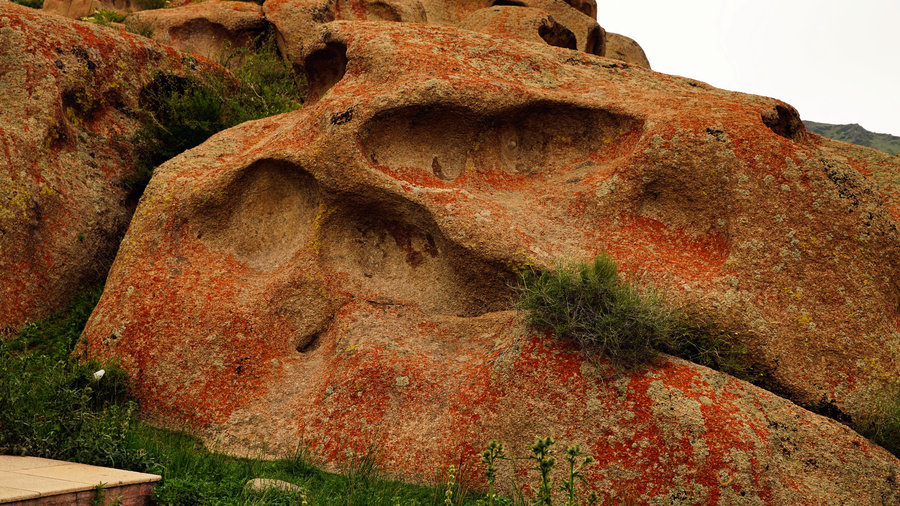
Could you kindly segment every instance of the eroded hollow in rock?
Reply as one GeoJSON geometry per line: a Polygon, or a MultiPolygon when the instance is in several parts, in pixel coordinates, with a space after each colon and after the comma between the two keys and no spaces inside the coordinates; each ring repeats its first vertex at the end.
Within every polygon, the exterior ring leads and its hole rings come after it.
{"type": "Polygon", "coordinates": [[[771,110],[761,115],[763,123],[771,130],[778,135],[791,140],[798,140],[805,128],[796,109],[789,106],[778,104],[771,110]]]}
{"type": "Polygon", "coordinates": [[[577,42],[574,33],[563,26],[550,19],[547,24],[540,26],[539,31],[540,37],[550,45],[573,50],[577,50],[577,42]]]}
{"type": "Polygon", "coordinates": [[[605,52],[605,38],[602,31],[599,27],[595,26],[589,31],[585,46],[585,52],[596,55],[602,56],[605,52]]]}
{"type": "Polygon", "coordinates": [[[408,203],[373,203],[359,196],[339,196],[340,208],[328,217],[322,227],[320,259],[330,269],[347,277],[355,292],[364,294],[373,303],[389,305],[398,304],[415,304],[432,313],[469,317],[509,308],[513,275],[506,267],[474,257],[471,252],[446,239],[426,212],[408,203]]]}
{"type": "Polygon", "coordinates": [[[192,227],[195,237],[211,249],[232,255],[256,269],[269,270],[276,268],[290,259],[309,237],[321,199],[321,192],[314,178],[297,166],[284,162],[272,160],[261,160],[247,167],[218,194],[212,197],[208,203],[199,205],[192,227]]]}
{"type": "Polygon", "coordinates": [[[599,109],[588,109],[562,103],[537,103],[489,116],[463,108],[446,106],[414,106],[385,111],[368,121],[361,133],[361,144],[370,163],[395,168],[415,168],[445,180],[454,180],[468,170],[501,170],[516,174],[531,174],[550,171],[607,150],[625,133],[638,126],[639,120],[599,109]]]}
{"type": "Polygon", "coordinates": [[[324,95],[328,90],[342,79],[346,71],[347,61],[346,46],[340,43],[331,42],[326,44],[324,48],[314,51],[305,59],[304,68],[308,83],[307,103],[311,103],[316,101],[324,95]]]}

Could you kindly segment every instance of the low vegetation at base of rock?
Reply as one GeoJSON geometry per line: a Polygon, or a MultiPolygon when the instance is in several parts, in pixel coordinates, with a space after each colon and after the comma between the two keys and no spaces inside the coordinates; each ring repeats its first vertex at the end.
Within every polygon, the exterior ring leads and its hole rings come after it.
{"type": "Polygon", "coordinates": [[[747,380],[755,379],[745,348],[734,339],[734,334],[717,323],[714,318],[701,312],[669,307],[660,295],[649,289],[642,292],[634,286],[619,279],[616,262],[607,255],[601,255],[592,262],[560,266],[551,271],[524,270],[520,274],[518,309],[523,311],[529,324],[535,327],[550,330],[555,337],[574,341],[591,357],[604,356],[617,368],[632,368],[650,361],[660,352],[669,353],[747,380]]]}
{"type": "Polygon", "coordinates": [[[70,355],[101,292],[99,287],[86,291],[77,297],[69,310],[58,314],[43,322],[26,325],[17,336],[0,341],[0,426],[0,452],[77,461],[95,465],[139,467],[145,464],[141,453],[126,447],[125,442],[129,428],[135,421],[135,404],[128,399],[124,372],[113,364],[100,364],[95,361],[80,361],[70,355]],[[106,372],[97,379],[95,374],[101,368],[106,372]]]}
{"type": "Polygon", "coordinates": [[[304,99],[304,83],[297,83],[289,65],[279,56],[273,37],[264,37],[256,51],[241,50],[233,52],[222,63],[227,65],[230,59],[239,58],[241,63],[232,70],[212,73],[201,78],[182,77],[172,74],[159,74],[141,97],[145,125],[137,132],[133,141],[138,147],[138,162],[139,176],[131,183],[140,189],[148,182],[155,167],[183,152],[200,144],[217,132],[244,122],[291,111],[300,107],[304,99]]]}

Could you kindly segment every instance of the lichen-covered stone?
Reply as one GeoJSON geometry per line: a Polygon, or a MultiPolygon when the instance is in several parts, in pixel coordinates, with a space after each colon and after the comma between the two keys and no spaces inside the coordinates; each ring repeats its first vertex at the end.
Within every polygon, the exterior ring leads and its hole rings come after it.
{"type": "Polygon", "coordinates": [[[563,0],[519,0],[499,2],[491,0],[477,0],[461,2],[442,0],[401,0],[379,1],[352,0],[347,2],[337,2],[333,0],[267,0],[263,6],[266,17],[278,30],[283,52],[300,65],[310,54],[318,36],[316,28],[323,23],[338,20],[354,21],[424,23],[455,26],[491,34],[506,38],[539,42],[595,54],[603,54],[605,34],[593,15],[586,15],[583,10],[597,10],[593,2],[567,2],[563,0]]]}
{"type": "Polygon", "coordinates": [[[129,221],[134,203],[128,201],[129,189],[125,181],[134,176],[132,136],[140,125],[133,110],[139,107],[139,93],[157,71],[190,72],[197,62],[143,38],[87,23],[74,22],[4,1],[0,3],[0,211],[0,329],[17,327],[27,321],[43,318],[66,303],[82,283],[101,281],[129,221]]]}
{"type": "MultiPolygon", "coordinates": [[[[585,475],[606,502],[892,503],[898,501],[899,460],[840,424],[749,384],[670,356],[619,377],[601,363],[593,367],[573,348],[524,327],[510,307],[510,284],[519,265],[552,266],[559,259],[586,259],[608,251],[631,280],[651,282],[675,301],[692,302],[715,312],[736,329],[779,389],[801,403],[825,402],[850,416],[867,409],[867,394],[898,374],[898,238],[891,177],[867,180],[865,159],[842,159],[838,148],[805,132],[794,109],[778,100],[735,93],[606,58],[442,26],[405,23],[335,21],[310,25],[301,62],[311,77],[311,101],[301,110],[229,129],[156,170],[109,275],[106,290],[84,333],[90,355],[119,358],[132,375],[144,410],[159,422],[188,428],[227,447],[292,448],[300,438],[332,466],[375,445],[385,469],[402,478],[428,482],[460,458],[475,475],[480,451],[490,438],[503,440],[513,454],[524,455],[534,437],[548,434],[590,450],[598,461],[585,475]]],[[[897,171],[887,164],[877,174],[897,171]]]]}

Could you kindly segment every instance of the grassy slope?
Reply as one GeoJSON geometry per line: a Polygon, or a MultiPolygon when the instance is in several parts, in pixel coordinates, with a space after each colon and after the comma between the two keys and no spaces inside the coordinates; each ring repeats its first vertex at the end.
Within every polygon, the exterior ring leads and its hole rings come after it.
{"type": "Polygon", "coordinates": [[[810,121],[804,121],[806,128],[810,131],[827,138],[851,143],[876,149],[892,154],[897,155],[900,151],[900,137],[887,134],[883,134],[870,132],[857,124],[841,125],[835,125],[810,121]]]}

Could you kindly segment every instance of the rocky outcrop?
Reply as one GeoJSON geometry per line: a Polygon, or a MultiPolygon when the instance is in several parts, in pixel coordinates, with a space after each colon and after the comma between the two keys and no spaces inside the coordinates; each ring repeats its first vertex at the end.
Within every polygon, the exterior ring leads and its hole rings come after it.
{"type": "Polygon", "coordinates": [[[443,0],[397,0],[373,2],[356,1],[338,2],[331,0],[267,0],[263,6],[267,19],[278,29],[282,52],[300,65],[312,53],[317,29],[323,22],[336,20],[409,22],[448,25],[479,31],[506,38],[545,43],[595,54],[604,54],[604,30],[598,25],[594,16],[585,15],[581,9],[597,11],[594,2],[568,2],[560,0],[478,0],[471,2],[450,2],[443,0]]]}
{"type": "Polygon", "coordinates": [[[587,471],[588,480],[608,502],[686,500],[697,502],[897,502],[899,461],[845,427],[754,386],[697,365],[669,357],[617,377],[602,363],[593,366],[572,348],[523,327],[510,307],[510,286],[516,266],[552,267],[559,259],[587,259],[608,251],[631,280],[653,283],[673,300],[699,305],[721,316],[751,349],[755,365],[767,371],[769,384],[798,402],[828,405],[837,418],[867,412],[869,395],[898,373],[900,238],[883,190],[861,174],[865,161],[845,160],[805,132],[794,108],[777,100],[731,92],[593,55],[436,25],[312,20],[301,42],[312,95],[304,109],[232,128],[159,168],[144,195],[84,335],[90,355],[120,359],[134,379],[143,409],[161,423],[187,427],[235,450],[254,444],[289,449],[300,438],[332,466],[376,443],[385,468],[405,479],[427,481],[460,458],[474,470],[486,440],[501,439],[520,455],[538,434],[590,448],[598,462],[587,471]]]}
{"type": "Polygon", "coordinates": [[[85,23],[73,22],[5,2],[0,2],[0,190],[0,328],[17,327],[26,321],[40,319],[65,304],[82,283],[102,281],[130,218],[134,203],[129,203],[128,179],[134,175],[130,138],[140,125],[133,110],[139,107],[140,90],[153,79],[154,71],[190,72],[197,62],[143,38],[85,23]]]}
{"type": "Polygon", "coordinates": [[[151,10],[138,12],[129,16],[128,22],[145,27],[152,32],[151,38],[169,46],[217,61],[224,61],[241,49],[252,48],[256,40],[265,32],[267,25],[260,5],[251,2],[211,0],[199,3],[191,3],[177,8],[151,10]]]}
{"type": "Polygon", "coordinates": [[[141,2],[134,0],[44,0],[42,9],[47,12],[60,15],[68,18],[77,19],[88,16],[101,9],[110,10],[123,13],[141,9],[141,2]]]}
{"type": "Polygon", "coordinates": [[[606,32],[606,40],[604,56],[624,61],[630,64],[638,65],[649,69],[651,67],[645,53],[639,44],[631,38],[616,33],[606,32]]]}

